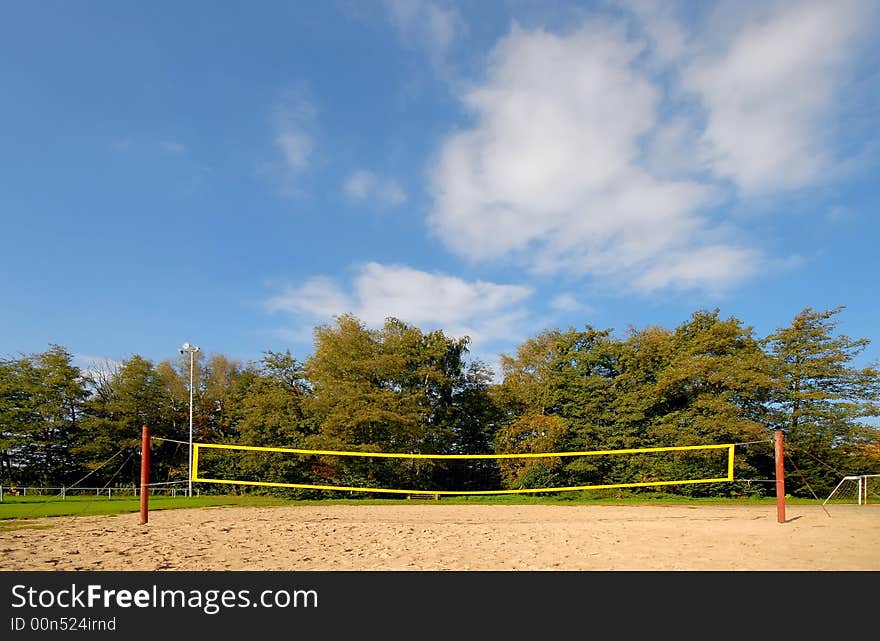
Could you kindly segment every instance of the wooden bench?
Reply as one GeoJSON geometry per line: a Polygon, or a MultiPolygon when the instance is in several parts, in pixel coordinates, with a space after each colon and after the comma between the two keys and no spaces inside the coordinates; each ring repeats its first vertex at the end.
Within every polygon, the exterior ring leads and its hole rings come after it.
{"type": "Polygon", "coordinates": [[[407,500],[440,500],[440,495],[437,493],[414,493],[407,495],[407,500]]]}

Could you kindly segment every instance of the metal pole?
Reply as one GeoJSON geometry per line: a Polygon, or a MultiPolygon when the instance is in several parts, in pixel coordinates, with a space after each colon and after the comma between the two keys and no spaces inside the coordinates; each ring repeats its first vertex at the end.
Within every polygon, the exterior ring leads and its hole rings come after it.
{"type": "Polygon", "coordinates": [[[143,426],[142,431],[142,448],[141,467],[140,490],[140,525],[148,524],[148,497],[149,493],[148,488],[149,480],[150,432],[148,426],[143,426]]]}
{"type": "Polygon", "coordinates": [[[193,373],[194,365],[194,352],[190,350],[191,361],[190,372],[190,398],[189,402],[190,406],[189,427],[189,468],[188,481],[188,496],[192,497],[192,473],[193,431],[193,381],[194,377],[193,373]]]}
{"type": "Polygon", "coordinates": [[[777,511],[777,519],[778,523],[785,523],[785,498],[783,452],[782,430],[775,430],[775,460],[777,511]]]}

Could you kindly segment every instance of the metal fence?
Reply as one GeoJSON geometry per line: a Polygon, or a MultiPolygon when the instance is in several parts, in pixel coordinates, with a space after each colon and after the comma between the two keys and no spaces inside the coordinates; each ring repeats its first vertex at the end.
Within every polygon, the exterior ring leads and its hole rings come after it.
{"type": "MultiPolygon", "coordinates": [[[[91,496],[111,498],[116,497],[138,497],[140,492],[139,486],[90,487],[41,486],[0,485],[0,503],[7,497],[14,496],[18,497],[39,496],[64,500],[68,497],[79,496],[91,496]]],[[[149,489],[150,496],[163,495],[174,497],[187,497],[187,489],[176,486],[188,482],[184,481],[150,484],[149,489]]],[[[194,489],[194,496],[200,496],[199,489],[194,489]]]]}

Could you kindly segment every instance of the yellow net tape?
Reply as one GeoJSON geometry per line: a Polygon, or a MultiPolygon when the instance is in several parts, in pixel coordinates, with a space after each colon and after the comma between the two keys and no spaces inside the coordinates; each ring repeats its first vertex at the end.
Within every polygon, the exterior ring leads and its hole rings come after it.
{"type": "Polygon", "coordinates": [[[640,448],[568,452],[497,454],[420,454],[302,449],[202,443],[193,443],[192,482],[316,490],[347,491],[394,494],[473,495],[521,494],[643,487],[682,485],[686,484],[734,481],[734,444],[640,448]],[[207,478],[198,475],[199,450],[210,449],[282,453],[370,458],[426,459],[515,459],[615,455],[721,449],[728,448],[727,463],[727,475],[723,477],[691,479],[557,487],[480,490],[442,490],[406,489],[275,482],[207,478]]]}

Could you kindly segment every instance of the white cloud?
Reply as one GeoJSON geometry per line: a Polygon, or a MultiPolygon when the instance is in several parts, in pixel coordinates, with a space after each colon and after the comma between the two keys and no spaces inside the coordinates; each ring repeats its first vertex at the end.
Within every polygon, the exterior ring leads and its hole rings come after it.
{"type": "Polygon", "coordinates": [[[757,251],[745,248],[728,247],[730,246],[706,246],[690,252],[676,252],[662,257],[652,269],[643,273],[636,282],[637,288],[648,292],[668,287],[685,288],[699,288],[712,291],[719,291],[740,280],[749,277],[759,271],[764,259],[757,251]]]}
{"type": "Polygon", "coordinates": [[[322,276],[310,278],[301,285],[289,287],[282,293],[268,300],[266,306],[271,311],[283,311],[307,321],[323,323],[340,314],[352,313],[370,327],[380,327],[387,317],[395,317],[424,329],[441,329],[449,335],[458,336],[469,335],[475,344],[523,335],[519,327],[525,317],[525,311],[520,307],[532,294],[531,288],[519,285],[506,285],[480,281],[469,281],[439,273],[431,273],[397,265],[387,265],[371,262],[359,267],[350,293],[346,293],[336,280],[322,276]]]}
{"type": "Polygon", "coordinates": [[[83,370],[91,370],[95,369],[114,370],[124,365],[122,360],[99,356],[76,354],[73,357],[73,365],[83,370]]]}
{"type": "Polygon", "coordinates": [[[679,4],[673,1],[657,0],[618,0],[618,4],[624,9],[632,13],[637,18],[651,43],[652,51],[651,62],[661,65],[677,61],[688,52],[690,35],[681,24],[678,12],[679,4]]]}
{"type": "Polygon", "coordinates": [[[676,114],[656,126],[645,140],[644,155],[644,164],[647,171],[655,177],[666,180],[693,177],[701,174],[705,176],[712,168],[705,154],[700,152],[702,131],[694,114],[676,114]]]}
{"type": "Polygon", "coordinates": [[[344,191],[349,198],[361,202],[374,201],[382,205],[397,206],[406,201],[406,195],[404,191],[396,181],[381,178],[369,170],[359,169],[351,174],[344,183],[343,187],[344,191]]]}
{"type": "Polygon", "coordinates": [[[410,47],[424,49],[435,65],[442,65],[450,47],[463,27],[463,23],[457,9],[449,4],[430,0],[386,0],[385,4],[390,20],[396,29],[403,43],[410,47]]]}
{"type": "Polygon", "coordinates": [[[309,157],[313,150],[313,143],[311,137],[302,130],[298,130],[290,126],[286,126],[277,134],[275,142],[281,151],[288,170],[292,173],[298,173],[307,167],[309,157]]]}
{"type": "Polygon", "coordinates": [[[749,6],[751,10],[734,13],[724,4],[720,9],[726,20],[735,15],[741,21],[718,39],[710,32],[701,34],[700,49],[683,69],[682,77],[685,88],[697,94],[706,111],[707,122],[703,137],[705,154],[717,175],[730,178],[745,195],[798,188],[821,180],[834,161],[833,117],[848,65],[857,51],[858,40],[865,32],[871,6],[859,0],[782,2],[749,6]]]}
{"type": "Polygon", "coordinates": [[[659,89],[633,65],[643,46],[628,39],[622,26],[593,22],[566,36],[516,28],[493,50],[486,81],[462,96],[475,117],[475,127],[452,135],[444,145],[433,173],[435,204],[428,223],[450,249],[473,260],[493,260],[512,255],[533,270],[549,273],[566,270],[632,279],[651,270],[656,259],[671,251],[685,252],[697,241],[704,226],[696,211],[712,197],[712,190],[694,181],[658,179],[640,165],[642,139],[658,122],[659,89]]]}
{"type": "Polygon", "coordinates": [[[581,302],[572,294],[567,292],[558,295],[551,299],[549,303],[550,307],[556,310],[564,312],[588,312],[593,311],[591,307],[581,302]]]}
{"type": "Polygon", "coordinates": [[[316,111],[310,101],[305,97],[304,92],[291,92],[281,101],[274,106],[272,117],[272,124],[274,131],[274,143],[281,156],[281,165],[275,173],[279,174],[283,191],[289,192],[296,190],[296,181],[309,168],[315,154],[315,145],[314,132],[316,111]]]}
{"type": "Polygon", "coordinates": [[[694,10],[686,27],[679,14],[683,4],[618,0],[631,22],[593,19],[563,34],[514,26],[489,55],[483,76],[458,95],[472,122],[447,136],[431,168],[432,205],[427,224],[448,249],[471,261],[512,261],[537,273],[595,277],[597,283],[645,292],[667,288],[696,288],[718,293],[777,263],[725,220],[722,205],[771,192],[782,193],[824,180],[835,163],[835,102],[870,15],[868,2],[724,2],[714,11],[694,10]]]}
{"type": "Polygon", "coordinates": [[[115,376],[119,371],[123,364],[122,360],[114,359],[98,356],[76,354],[73,358],[73,364],[80,369],[82,377],[89,381],[93,381],[97,383],[103,382],[107,382],[115,376]]]}
{"type": "Polygon", "coordinates": [[[267,307],[270,311],[283,311],[294,314],[303,314],[324,319],[331,318],[336,315],[350,312],[352,308],[350,299],[338,287],[336,281],[331,278],[322,276],[317,276],[309,279],[303,285],[296,287],[288,287],[285,292],[268,300],[267,307]]]}

